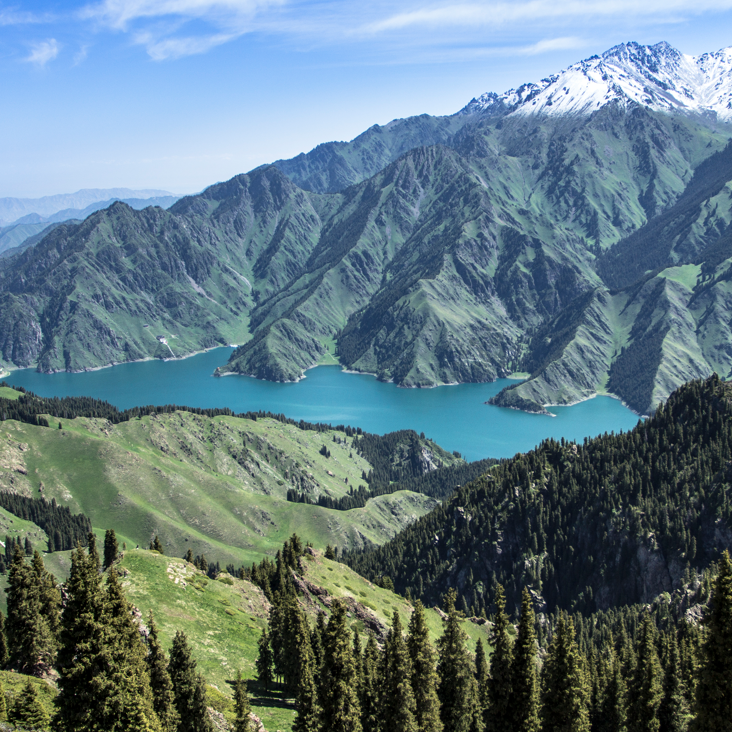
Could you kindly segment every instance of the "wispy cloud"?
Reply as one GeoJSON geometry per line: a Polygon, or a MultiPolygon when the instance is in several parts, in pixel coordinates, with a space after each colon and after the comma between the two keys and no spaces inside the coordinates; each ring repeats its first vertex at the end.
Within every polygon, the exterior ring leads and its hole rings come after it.
{"type": "Polygon", "coordinates": [[[477,26],[488,27],[523,22],[532,22],[546,20],[582,20],[593,17],[666,15],[673,12],[678,13],[697,14],[710,11],[732,10],[732,0],[700,0],[696,2],[689,0],[650,0],[640,3],[635,0],[608,0],[600,2],[596,0],[571,0],[560,2],[553,0],[530,0],[526,2],[491,2],[422,6],[392,14],[385,18],[363,25],[361,31],[375,33],[415,28],[473,27],[477,26]]]}
{"type": "Polygon", "coordinates": [[[49,15],[38,15],[34,13],[19,10],[16,8],[0,8],[0,26],[8,26],[30,24],[46,22],[51,19],[49,15]]]}
{"type": "Polygon", "coordinates": [[[26,62],[34,64],[40,67],[44,67],[47,63],[57,57],[60,50],[60,45],[56,39],[50,39],[33,44],[29,56],[24,59],[26,62]]]}
{"type": "Polygon", "coordinates": [[[285,0],[104,0],[100,3],[86,6],[81,12],[81,17],[93,20],[108,28],[131,33],[133,42],[144,46],[151,58],[159,61],[202,53],[239,37],[252,30],[252,22],[256,15],[270,7],[282,4],[285,0]],[[179,33],[183,27],[195,21],[199,33],[179,33]]]}

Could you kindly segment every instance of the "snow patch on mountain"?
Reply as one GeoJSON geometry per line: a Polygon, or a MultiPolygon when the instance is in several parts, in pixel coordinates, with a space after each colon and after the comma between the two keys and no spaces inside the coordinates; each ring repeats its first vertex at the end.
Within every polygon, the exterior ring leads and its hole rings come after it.
{"type": "Polygon", "coordinates": [[[618,45],[599,56],[593,56],[537,83],[529,83],[501,94],[487,93],[471,101],[461,112],[495,115],[514,114],[587,115],[608,104],[617,104],[624,108],[636,103],[661,112],[713,114],[720,120],[732,121],[732,47],[694,57],[683,54],[664,41],[652,46],[631,43],[618,45]]]}

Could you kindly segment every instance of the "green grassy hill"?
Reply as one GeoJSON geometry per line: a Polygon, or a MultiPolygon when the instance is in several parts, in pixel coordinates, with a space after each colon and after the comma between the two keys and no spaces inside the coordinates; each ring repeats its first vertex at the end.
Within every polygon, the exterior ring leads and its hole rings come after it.
{"type": "MultiPolygon", "coordinates": [[[[51,499],[87,515],[100,534],[112,527],[130,547],[145,546],[158,534],[168,553],[183,556],[188,549],[221,563],[249,564],[267,553],[273,553],[294,531],[324,548],[328,543],[345,548],[382,543],[437,504],[434,498],[404,491],[371,499],[363,508],[341,511],[286,501],[287,490],[294,488],[315,500],[320,496],[341,497],[364,482],[361,477],[373,467],[352,448],[353,439],[342,432],[307,430],[271,419],[212,418],[181,411],[170,414],[155,414],[113,425],[107,420],[80,417],[69,421],[50,418],[50,429],[10,420],[0,423],[0,489],[51,499]]],[[[445,465],[463,462],[425,439],[422,448],[445,465]]]]}

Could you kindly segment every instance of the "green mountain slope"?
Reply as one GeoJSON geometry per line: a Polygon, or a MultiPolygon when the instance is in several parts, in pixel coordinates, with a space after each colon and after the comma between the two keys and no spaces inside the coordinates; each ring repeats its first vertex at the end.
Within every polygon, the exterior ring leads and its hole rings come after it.
{"type": "Polygon", "coordinates": [[[702,571],[732,546],[732,387],[715,376],[680,387],[656,413],[627,434],[601,436],[579,445],[548,440],[529,453],[502,462],[381,547],[349,555],[350,566],[366,577],[389,575],[400,592],[408,591],[430,603],[450,587],[457,588],[467,609],[489,608],[495,583],[503,584],[514,607],[519,605],[522,586],[529,585],[539,607],[549,612],[562,609],[586,613],[636,603],[645,603],[681,587],[687,567],[702,571]]]}
{"type": "MultiPolygon", "coordinates": [[[[274,550],[293,532],[309,537],[318,548],[329,543],[346,548],[382,542],[436,505],[434,498],[404,490],[370,499],[363,508],[342,511],[287,501],[287,490],[295,490],[316,500],[320,495],[338,499],[357,487],[375,466],[360,456],[351,438],[342,432],[307,430],[271,419],[214,418],[178,411],[113,424],[106,419],[79,417],[71,420],[50,418],[52,429],[7,419],[0,427],[0,488],[30,496],[43,495],[88,516],[99,530],[111,527],[132,546],[145,546],[158,534],[171,554],[183,556],[188,549],[222,563],[249,563],[274,550]]],[[[459,465],[463,462],[427,440],[417,440],[435,465],[459,465]]],[[[391,458],[404,466],[408,475],[415,476],[435,466],[429,461],[416,466],[397,444],[391,458]]]]}
{"type": "Polygon", "coordinates": [[[335,144],[294,161],[280,161],[178,201],[168,211],[152,208],[137,212],[119,203],[77,225],[62,225],[30,250],[0,262],[0,354],[5,365],[77,370],[140,358],[180,356],[225,342],[241,344],[219,370],[284,381],[300,379],[305,369],[335,355],[345,366],[408,386],[489,380],[518,371],[531,372],[532,380],[498,397],[501,404],[539,410],[544,403],[566,404],[609,389],[639,411],[649,411],[683,380],[731,368],[725,345],[725,284],[709,285],[724,269],[724,235],[732,219],[728,191],[732,153],[724,147],[730,130],[700,117],[666,116],[632,104],[627,111],[610,105],[589,116],[566,117],[458,115],[452,118],[413,118],[369,131],[352,143],[335,144]],[[703,268],[704,278],[695,283],[674,268],[692,264],[703,268]]]}

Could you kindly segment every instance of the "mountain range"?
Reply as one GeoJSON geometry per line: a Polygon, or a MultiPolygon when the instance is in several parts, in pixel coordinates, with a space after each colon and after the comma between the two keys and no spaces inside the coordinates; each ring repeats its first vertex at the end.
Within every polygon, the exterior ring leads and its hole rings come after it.
{"type": "Polygon", "coordinates": [[[61,224],[26,251],[0,261],[0,355],[8,366],[36,366],[42,371],[79,370],[137,358],[183,356],[199,349],[232,342],[241,344],[218,373],[241,373],[274,380],[294,380],[333,350],[343,365],[409,386],[489,380],[521,372],[528,378],[496,396],[497,404],[540,412],[548,404],[569,404],[601,392],[615,394],[638,412],[650,412],[680,383],[715,372],[732,373],[730,333],[732,222],[732,49],[690,58],[664,43],[649,47],[631,43],[619,46],[546,79],[502,94],[483,94],[450,117],[419,116],[372,127],[350,143],[327,143],[295,158],[276,162],[177,201],[172,207],[137,210],[118,202],[78,223],[61,224]]]}

